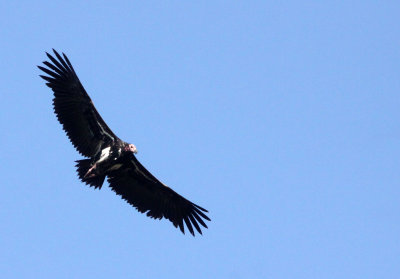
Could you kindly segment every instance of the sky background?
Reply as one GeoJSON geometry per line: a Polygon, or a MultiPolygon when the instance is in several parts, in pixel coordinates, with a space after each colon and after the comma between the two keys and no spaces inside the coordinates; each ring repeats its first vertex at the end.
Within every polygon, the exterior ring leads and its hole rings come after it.
{"type": "Polygon", "coordinates": [[[3,278],[362,278],[400,278],[400,3],[395,1],[200,1],[78,1],[3,1],[0,5],[1,128],[0,245],[0,271],[3,278]],[[36,68],[53,48],[66,53],[103,118],[118,136],[138,147],[138,159],[159,179],[187,198],[209,210],[212,221],[201,236],[183,235],[166,220],[156,221],[140,214],[112,192],[106,184],[100,191],[87,187],[77,179],[73,161],[81,158],[69,142],[52,111],[52,94],[39,77],[40,71],[36,68]]]}

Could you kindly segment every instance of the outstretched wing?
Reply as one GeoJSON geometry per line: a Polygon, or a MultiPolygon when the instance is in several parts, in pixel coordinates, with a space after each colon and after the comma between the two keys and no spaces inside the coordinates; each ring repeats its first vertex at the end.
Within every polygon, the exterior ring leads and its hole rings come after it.
{"type": "Polygon", "coordinates": [[[178,194],[170,188],[160,182],[148,171],[143,167],[133,154],[131,154],[123,159],[122,167],[115,171],[108,174],[108,180],[113,191],[119,195],[140,212],[144,213],[148,216],[157,219],[165,218],[171,221],[175,227],[179,227],[184,234],[184,222],[192,235],[194,236],[193,225],[197,231],[202,234],[199,224],[206,228],[208,228],[203,219],[211,221],[203,212],[208,212],[207,210],[191,202],[178,194]]]}
{"type": "Polygon", "coordinates": [[[40,66],[37,67],[49,76],[39,75],[47,82],[46,85],[51,88],[54,93],[53,103],[55,114],[73,145],[83,156],[90,157],[94,156],[100,149],[103,144],[114,141],[118,139],[101,117],[97,111],[75,72],[69,60],[64,53],[62,58],[53,48],[56,59],[51,54],[46,53],[51,62],[45,61],[43,63],[47,68],[40,66]]]}

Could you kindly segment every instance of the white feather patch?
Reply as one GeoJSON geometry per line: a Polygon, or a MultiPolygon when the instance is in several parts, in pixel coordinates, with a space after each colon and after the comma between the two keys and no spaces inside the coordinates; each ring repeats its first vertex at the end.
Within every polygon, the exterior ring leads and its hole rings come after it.
{"type": "Polygon", "coordinates": [[[100,159],[96,162],[99,163],[107,159],[110,155],[110,153],[111,147],[106,147],[108,148],[104,148],[101,152],[100,159]]]}

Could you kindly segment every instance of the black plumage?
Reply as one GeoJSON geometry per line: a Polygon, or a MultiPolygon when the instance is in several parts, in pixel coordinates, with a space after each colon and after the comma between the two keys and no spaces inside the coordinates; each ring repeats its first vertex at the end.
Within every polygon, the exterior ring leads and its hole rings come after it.
{"type": "Polygon", "coordinates": [[[134,154],[137,152],[136,147],[132,144],[127,143],[118,138],[107,125],[95,108],[92,101],[82,85],[71,63],[65,54],[60,55],[53,49],[55,57],[46,53],[51,62],[46,61],[42,62],[46,67],[38,66],[46,75],[39,75],[46,81],[46,85],[51,88],[54,94],[53,104],[56,115],[71,142],[80,154],[88,159],[77,160],[77,170],[79,178],[87,184],[96,188],[101,188],[105,179],[107,179],[113,191],[142,213],[146,213],[147,216],[157,219],[165,218],[169,220],[184,233],[184,223],[193,236],[195,229],[201,234],[200,225],[207,228],[204,220],[211,221],[204,212],[208,211],[184,198],[158,180],[139,162],[134,154]]]}

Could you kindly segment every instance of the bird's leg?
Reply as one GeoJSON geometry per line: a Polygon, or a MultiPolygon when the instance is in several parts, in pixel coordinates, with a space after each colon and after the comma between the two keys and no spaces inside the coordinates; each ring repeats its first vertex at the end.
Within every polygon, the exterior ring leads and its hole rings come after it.
{"type": "Polygon", "coordinates": [[[95,163],[86,173],[84,176],[84,178],[91,177],[95,176],[95,174],[90,174],[92,172],[92,170],[96,169],[97,164],[95,163]],[[90,175],[89,177],[89,173],[90,175]]]}

